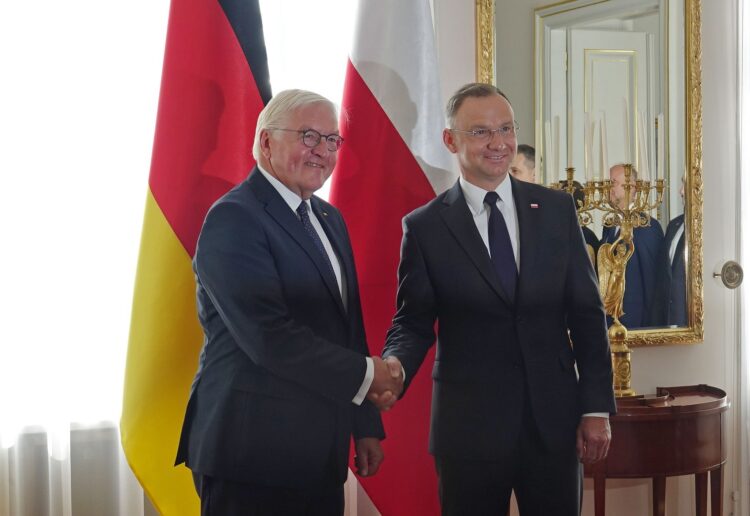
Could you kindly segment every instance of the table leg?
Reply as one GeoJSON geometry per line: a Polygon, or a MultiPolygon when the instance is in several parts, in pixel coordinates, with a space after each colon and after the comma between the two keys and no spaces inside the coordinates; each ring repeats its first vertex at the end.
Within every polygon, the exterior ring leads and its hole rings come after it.
{"type": "Polygon", "coordinates": [[[711,496],[711,512],[712,516],[722,516],[723,512],[723,464],[710,472],[711,496]]]}
{"type": "Polygon", "coordinates": [[[652,478],[652,487],[653,491],[652,510],[653,516],[665,516],[665,500],[666,476],[656,476],[652,478]]]}
{"type": "Polygon", "coordinates": [[[595,516],[605,516],[605,502],[606,482],[606,478],[604,474],[598,474],[594,476],[594,494],[595,512],[595,516]]]}
{"type": "Polygon", "coordinates": [[[695,494],[696,516],[707,516],[707,496],[708,474],[707,472],[695,473],[695,494]]]}

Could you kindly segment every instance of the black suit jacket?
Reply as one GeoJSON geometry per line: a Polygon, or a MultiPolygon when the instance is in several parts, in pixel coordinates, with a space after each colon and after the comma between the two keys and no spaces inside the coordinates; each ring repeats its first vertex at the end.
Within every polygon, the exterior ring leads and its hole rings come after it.
{"type": "Polygon", "coordinates": [[[681,234],[675,249],[674,259],[670,264],[669,251],[678,230],[684,223],[684,215],[679,215],[668,224],[665,236],[657,257],[657,271],[656,286],[652,310],[652,325],[657,326],[673,325],[680,326],[687,326],[686,267],[685,262],[685,232],[681,234]]]}
{"type": "Polygon", "coordinates": [[[346,307],[323,258],[294,212],[258,170],[216,202],[208,213],[200,235],[194,261],[199,319],[206,335],[185,418],[177,458],[195,472],[247,483],[298,488],[340,485],[346,479],[349,444],[352,437],[384,437],[379,412],[368,400],[359,407],[351,403],[365,376],[367,350],[352,252],[344,222],[336,208],[313,196],[311,205],[339,258],[346,287],[346,307]]]}
{"type": "Polygon", "coordinates": [[[615,412],[611,365],[603,307],[570,194],[511,179],[520,232],[520,268],[515,303],[511,303],[493,269],[488,252],[475,225],[459,184],[405,217],[399,274],[398,309],[388,334],[384,355],[396,355],[402,362],[408,379],[413,378],[435,338],[435,320],[438,327],[436,362],[433,367],[433,394],[429,451],[435,455],[471,459],[502,459],[516,443],[526,397],[542,438],[551,450],[575,446],[575,432],[583,412],[615,412]]]}

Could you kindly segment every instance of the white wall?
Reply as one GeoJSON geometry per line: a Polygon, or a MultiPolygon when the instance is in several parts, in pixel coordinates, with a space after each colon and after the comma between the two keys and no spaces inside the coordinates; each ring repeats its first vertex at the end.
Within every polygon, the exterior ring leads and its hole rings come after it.
{"type": "MultiPolygon", "coordinates": [[[[736,118],[738,112],[736,67],[737,53],[736,35],[737,0],[710,2],[710,8],[702,12],[704,221],[704,258],[705,342],[695,345],[635,349],[633,356],[633,386],[640,392],[653,392],[656,386],[684,385],[706,383],[725,389],[733,400],[736,396],[736,349],[738,342],[736,294],[725,289],[711,275],[726,260],[738,257],[736,222],[739,214],[736,196],[737,174],[737,141],[736,118]]],[[[516,114],[523,128],[533,128],[533,8],[552,2],[531,0],[497,0],[496,24],[498,44],[513,48],[513,52],[504,54],[496,71],[499,85],[513,101],[516,114]]],[[[460,84],[474,80],[474,1],[434,0],[441,84],[445,100],[460,84]]],[[[608,481],[607,514],[612,516],[650,513],[651,499],[650,480],[608,481]]],[[[667,480],[667,515],[672,516],[693,514],[694,490],[692,477],[676,477],[667,480]]],[[[725,470],[725,514],[732,514],[731,493],[738,489],[736,451],[737,436],[734,411],[730,409],[728,439],[729,460],[725,470]]],[[[591,482],[586,483],[584,515],[593,514],[593,495],[591,482]]]]}

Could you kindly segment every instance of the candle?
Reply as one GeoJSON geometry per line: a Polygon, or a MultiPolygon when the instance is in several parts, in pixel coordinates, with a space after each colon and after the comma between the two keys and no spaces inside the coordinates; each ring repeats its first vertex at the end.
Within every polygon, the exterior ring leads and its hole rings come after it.
{"type": "Polygon", "coordinates": [[[536,182],[538,182],[538,178],[541,174],[541,167],[539,166],[541,157],[541,152],[542,150],[540,145],[542,136],[541,131],[541,122],[537,119],[535,122],[535,130],[534,137],[535,141],[534,166],[535,176],[536,182]]]}
{"type": "Polygon", "coordinates": [[[585,138],[584,147],[584,176],[587,182],[590,180],[591,169],[593,164],[592,161],[593,156],[592,149],[592,136],[591,117],[589,112],[585,112],[584,121],[585,126],[584,129],[584,140],[585,138]]]}
{"type": "Polygon", "coordinates": [[[545,134],[544,132],[545,150],[545,166],[544,164],[545,172],[545,179],[548,183],[552,183],[552,169],[553,143],[551,135],[551,125],[548,119],[544,124],[545,134]]]}
{"type": "Polygon", "coordinates": [[[623,103],[623,111],[624,119],[623,117],[624,131],[624,141],[625,145],[623,162],[627,164],[632,164],[631,157],[630,129],[628,104],[627,100],[624,96],[622,99],[623,103]]]}
{"type": "Polygon", "coordinates": [[[609,162],[608,161],[607,144],[606,121],[606,113],[602,111],[602,115],[600,129],[600,135],[601,139],[600,143],[601,149],[601,178],[603,179],[608,177],[609,162]]]}
{"type": "Polygon", "coordinates": [[[666,166],[664,148],[665,143],[664,138],[665,133],[663,112],[657,116],[657,136],[658,140],[657,165],[657,179],[663,179],[665,176],[665,166],[666,166]]]}
{"type": "Polygon", "coordinates": [[[560,119],[558,114],[554,118],[554,165],[552,178],[553,182],[557,183],[560,166],[560,137],[561,139],[560,130],[560,119]]]}
{"type": "Polygon", "coordinates": [[[639,129],[638,133],[639,145],[639,155],[640,171],[642,179],[647,181],[650,180],[650,169],[649,156],[647,144],[648,140],[646,129],[647,126],[646,121],[645,114],[641,112],[638,118],[639,129]]]}

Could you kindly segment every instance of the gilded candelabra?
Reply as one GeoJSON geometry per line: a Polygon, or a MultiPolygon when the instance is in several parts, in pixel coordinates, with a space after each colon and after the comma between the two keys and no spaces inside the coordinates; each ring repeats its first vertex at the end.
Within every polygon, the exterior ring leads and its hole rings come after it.
{"type": "MultiPolygon", "coordinates": [[[[623,314],[623,300],[626,279],[625,274],[627,263],[634,251],[633,234],[634,229],[650,225],[650,217],[649,212],[661,204],[665,188],[664,179],[656,179],[653,184],[649,180],[633,179],[633,169],[631,164],[624,164],[624,198],[628,200],[625,207],[619,207],[610,197],[613,186],[611,180],[589,180],[582,185],[583,193],[583,201],[577,200],[578,220],[583,227],[593,222],[593,210],[602,211],[602,224],[606,227],[619,227],[620,230],[615,242],[601,244],[596,257],[600,291],[605,309],[612,319],[608,332],[610,342],[614,375],[613,379],[615,394],[619,397],[635,396],[635,392],[631,387],[631,351],[627,344],[627,328],[618,320],[623,314]]],[[[553,188],[565,190],[572,195],[575,189],[573,177],[575,168],[566,168],[567,179],[551,185],[553,188]]]]}

